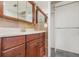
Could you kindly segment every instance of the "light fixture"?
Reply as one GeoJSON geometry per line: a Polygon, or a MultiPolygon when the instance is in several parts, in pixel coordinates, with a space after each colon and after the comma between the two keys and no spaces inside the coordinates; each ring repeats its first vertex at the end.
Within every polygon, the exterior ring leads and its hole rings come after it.
{"type": "Polygon", "coordinates": [[[47,23],[44,23],[44,27],[47,28],[48,27],[47,23]]]}

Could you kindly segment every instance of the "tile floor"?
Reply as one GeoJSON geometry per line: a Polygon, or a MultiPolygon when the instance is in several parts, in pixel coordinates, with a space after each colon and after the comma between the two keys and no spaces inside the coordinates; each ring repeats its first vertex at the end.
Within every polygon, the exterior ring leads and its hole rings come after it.
{"type": "Polygon", "coordinates": [[[55,49],[52,48],[51,53],[51,57],[79,57],[79,54],[74,53],[62,50],[56,49],[56,51],[55,53],[55,49]]]}

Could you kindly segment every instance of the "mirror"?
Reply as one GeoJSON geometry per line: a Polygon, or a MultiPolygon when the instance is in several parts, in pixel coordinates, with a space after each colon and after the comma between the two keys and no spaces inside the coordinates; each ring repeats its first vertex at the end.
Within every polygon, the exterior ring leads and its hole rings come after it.
{"type": "Polygon", "coordinates": [[[5,16],[9,16],[15,18],[17,18],[17,10],[18,12],[17,7],[17,2],[15,1],[4,1],[3,4],[3,15],[5,16]]]}
{"type": "Polygon", "coordinates": [[[38,23],[41,30],[44,29],[45,20],[46,20],[45,16],[41,9],[38,7],[37,8],[37,12],[36,10],[37,14],[37,23],[38,23]]]}
{"type": "Polygon", "coordinates": [[[28,22],[31,22],[32,24],[32,4],[28,2],[22,1],[18,1],[18,18],[28,22]]]}
{"type": "Polygon", "coordinates": [[[17,18],[19,20],[21,20],[32,23],[33,21],[33,17],[32,19],[33,16],[32,11],[33,7],[32,9],[33,5],[31,3],[24,1],[5,1],[3,2],[4,6],[3,4],[4,9],[3,7],[4,10],[3,15],[8,17],[17,18]]]}
{"type": "Polygon", "coordinates": [[[45,22],[45,18],[43,14],[39,11],[38,12],[38,23],[44,23],[45,22]]]}
{"type": "Polygon", "coordinates": [[[33,16],[32,9],[32,4],[27,2],[27,18],[26,16],[27,21],[32,22],[33,22],[33,18],[32,14],[33,16]]]}
{"type": "Polygon", "coordinates": [[[25,20],[26,22],[27,13],[26,15],[27,11],[27,8],[26,10],[27,6],[27,5],[25,1],[18,1],[18,5],[17,3],[18,7],[17,10],[18,10],[17,14],[18,12],[18,19],[25,20]]]}

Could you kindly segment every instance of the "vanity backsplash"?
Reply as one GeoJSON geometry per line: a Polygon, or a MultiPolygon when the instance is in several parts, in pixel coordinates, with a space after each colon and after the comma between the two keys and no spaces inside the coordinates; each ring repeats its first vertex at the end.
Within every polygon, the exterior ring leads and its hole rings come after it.
{"type": "Polygon", "coordinates": [[[26,23],[19,21],[9,20],[4,18],[0,18],[0,27],[5,27],[18,28],[24,28],[22,27],[29,28],[33,28],[33,25],[28,23],[26,23]]]}

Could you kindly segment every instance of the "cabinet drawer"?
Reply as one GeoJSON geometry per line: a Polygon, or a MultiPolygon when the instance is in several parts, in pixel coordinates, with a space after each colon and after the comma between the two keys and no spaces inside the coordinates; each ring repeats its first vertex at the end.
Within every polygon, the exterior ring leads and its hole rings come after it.
{"type": "Polygon", "coordinates": [[[25,44],[21,44],[23,45],[20,45],[16,47],[6,50],[2,52],[2,55],[6,57],[24,57],[25,55],[25,44]]]}
{"type": "Polygon", "coordinates": [[[36,46],[38,42],[38,40],[34,40],[32,41],[31,41],[27,43],[27,47],[31,46],[29,47],[33,46],[36,46]]]}
{"type": "Polygon", "coordinates": [[[31,35],[27,35],[27,37],[26,41],[30,41],[35,39],[40,38],[40,34],[29,34],[31,35]]]}
{"type": "Polygon", "coordinates": [[[41,42],[45,42],[45,33],[40,33],[39,43],[41,40],[41,42]]]}
{"type": "Polygon", "coordinates": [[[38,34],[41,36],[39,37],[45,37],[45,32],[43,33],[38,34]]]}
{"type": "Polygon", "coordinates": [[[11,48],[12,47],[16,46],[25,42],[25,36],[17,36],[15,37],[9,37],[3,38],[3,49],[11,48]]]}

